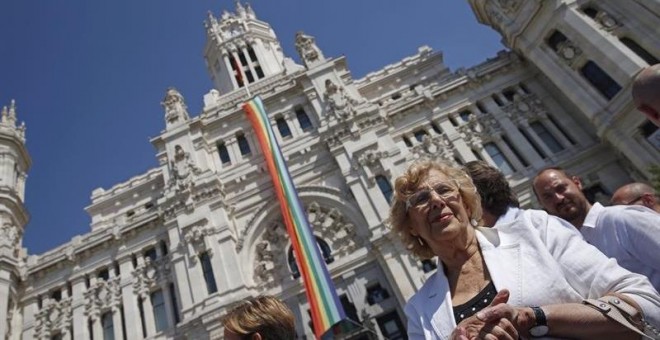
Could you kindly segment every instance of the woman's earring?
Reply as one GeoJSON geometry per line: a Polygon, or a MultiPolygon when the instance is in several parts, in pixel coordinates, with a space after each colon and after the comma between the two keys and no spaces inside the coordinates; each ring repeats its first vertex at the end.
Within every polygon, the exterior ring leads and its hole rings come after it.
{"type": "Polygon", "coordinates": [[[476,219],[472,218],[470,221],[470,223],[473,227],[477,227],[478,225],[478,221],[476,219]]]}
{"type": "Polygon", "coordinates": [[[422,246],[422,247],[426,245],[424,244],[422,239],[419,237],[417,237],[417,240],[420,246],[422,246]]]}

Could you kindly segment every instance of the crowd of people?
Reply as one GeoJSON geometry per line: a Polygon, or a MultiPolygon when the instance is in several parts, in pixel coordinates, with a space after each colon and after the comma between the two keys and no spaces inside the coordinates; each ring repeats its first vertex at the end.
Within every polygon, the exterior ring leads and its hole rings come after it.
{"type": "MultiPolygon", "coordinates": [[[[580,178],[559,167],[544,168],[532,179],[531,188],[543,210],[521,209],[516,195],[501,172],[484,161],[473,161],[460,168],[433,161],[421,161],[411,165],[395,182],[389,221],[393,231],[411,254],[421,259],[437,259],[438,268],[409,300],[405,308],[408,339],[501,339],[540,338],[613,339],[660,339],[660,229],[660,197],[653,187],[643,183],[630,183],[614,191],[610,206],[590,202],[585,196],[580,178]]],[[[290,310],[275,297],[261,296],[249,300],[229,312],[224,320],[225,339],[293,339],[295,335],[294,319],[290,310]]],[[[660,64],[643,69],[634,81],[632,92],[636,108],[660,127],[660,64]]]]}

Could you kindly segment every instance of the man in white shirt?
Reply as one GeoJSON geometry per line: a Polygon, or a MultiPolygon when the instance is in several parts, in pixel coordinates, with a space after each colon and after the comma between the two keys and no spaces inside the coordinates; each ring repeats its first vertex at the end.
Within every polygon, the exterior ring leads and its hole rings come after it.
{"type": "Polygon", "coordinates": [[[660,213],[660,197],[650,185],[643,183],[636,182],[634,183],[630,183],[623,186],[616,190],[612,196],[611,201],[612,205],[641,205],[660,213]]]}
{"type": "Polygon", "coordinates": [[[563,169],[555,167],[541,170],[533,180],[533,189],[539,202],[549,214],[565,219],[578,229],[588,243],[593,245],[606,255],[616,259],[621,266],[631,271],[642,274],[647,276],[656,290],[660,289],[660,215],[641,206],[619,206],[605,207],[598,203],[591,205],[582,192],[582,185],[578,177],[567,175],[563,169]]]}

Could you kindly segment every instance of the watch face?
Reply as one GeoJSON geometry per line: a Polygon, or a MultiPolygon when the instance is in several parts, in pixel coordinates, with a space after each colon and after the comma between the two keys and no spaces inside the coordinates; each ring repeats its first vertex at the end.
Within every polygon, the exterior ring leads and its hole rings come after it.
{"type": "Polygon", "coordinates": [[[547,334],[549,330],[548,326],[544,325],[539,325],[532,327],[529,331],[532,336],[537,337],[543,336],[547,334]]]}

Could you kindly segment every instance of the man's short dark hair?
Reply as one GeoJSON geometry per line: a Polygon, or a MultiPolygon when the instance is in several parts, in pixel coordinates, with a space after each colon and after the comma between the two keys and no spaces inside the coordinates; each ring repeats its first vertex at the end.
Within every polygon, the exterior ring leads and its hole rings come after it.
{"type": "Polygon", "coordinates": [[[498,217],[506,213],[507,209],[512,206],[519,207],[519,202],[517,197],[510,186],[504,175],[496,168],[484,161],[472,161],[465,164],[464,169],[472,179],[476,187],[481,198],[482,208],[489,213],[498,217]]]}

